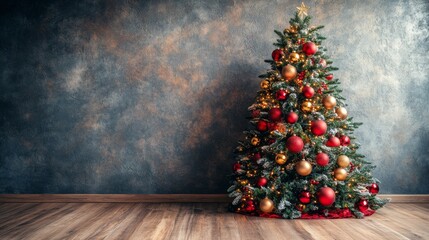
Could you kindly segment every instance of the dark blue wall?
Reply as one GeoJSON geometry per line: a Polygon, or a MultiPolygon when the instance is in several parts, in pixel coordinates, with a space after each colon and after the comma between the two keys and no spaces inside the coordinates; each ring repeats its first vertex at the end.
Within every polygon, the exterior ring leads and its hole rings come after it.
{"type": "MultiPolygon", "coordinates": [[[[258,88],[259,76],[269,66],[262,61],[269,58],[275,39],[274,29],[282,30],[300,2],[296,1],[137,1],[89,1],[76,1],[1,3],[0,28],[0,193],[223,193],[228,185],[226,176],[231,170],[231,153],[247,124],[247,108],[252,102],[258,88]]],[[[424,1],[312,1],[308,3],[315,25],[325,25],[323,32],[329,39],[325,42],[340,70],[335,74],[343,82],[351,116],[364,124],[356,134],[362,145],[361,151],[379,167],[373,172],[381,181],[382,193],[429,193],[428,167],[429,153],[429,113],[428,24],[429,4],[424,1]]]]}

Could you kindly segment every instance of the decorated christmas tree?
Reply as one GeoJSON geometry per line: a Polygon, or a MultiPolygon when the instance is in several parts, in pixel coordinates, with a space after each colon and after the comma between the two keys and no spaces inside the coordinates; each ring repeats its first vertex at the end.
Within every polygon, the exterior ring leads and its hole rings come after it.
{"type": "Polygon", "coordinates": [[[375,167],[362,154],[358,153],[359,144],[353,136],[353,131],[362,124],[355,122],[348,115],[344,98],[341,94],[340,81],[331,73],[336,70],[322,42],[325,38],[318,32],[323,26],[311,26],[306,6],[302,3],[294,17],[290,21],[290,26],[282,32],[275,31],[279,38],[274,44],[277,48],[272,53],[272,60],[265,60],[271,65],[271,69],[261,76],[262,80],[254,103],[248,108],[251,114],[250,122],[253,127],[244,132],[244,139],[235,150],[236,162],[233,166],[233,173],[231,179],[232,186],[228,189],[229,195],[232,199],[229,210],[240,213],[267,217],[300,218],[339,218],[355,216],[359,218],[370,215],[388,201],[375,196],[379,192],[378,181],[370,173],[375,167]]]}

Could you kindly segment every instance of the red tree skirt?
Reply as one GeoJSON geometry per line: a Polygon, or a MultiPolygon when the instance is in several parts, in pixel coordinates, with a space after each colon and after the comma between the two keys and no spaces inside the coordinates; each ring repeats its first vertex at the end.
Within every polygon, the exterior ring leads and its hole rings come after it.
{"type": "MultiPolygon", "coordinates": [[[[347,208],[343,208],[345,209],[337,209],[329,210],[326,216],[324,213],[302,213],[300,219],[332,219],[345,218],[349,218],[354,217],[353,213],[347,208]]],[[[268,218],[282,218],[282,216],[278,214],[268,213],[264,213],[260,211],[256,211],[251,213],[239,212],[240,213],[246,215],[256,216],[268,218]]],[[[363,216],[369,216],[375,213],[375,210],[368,209],[367,211],[361,212],[365,215],[363,216]]]]}

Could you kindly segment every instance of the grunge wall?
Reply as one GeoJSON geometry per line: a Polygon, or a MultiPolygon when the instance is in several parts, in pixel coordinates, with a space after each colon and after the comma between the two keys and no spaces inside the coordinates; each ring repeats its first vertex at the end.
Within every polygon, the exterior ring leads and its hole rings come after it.
{"type": "MultiPolygon", "coordinates": [[[[247,108],[252,102],[258,88],[258,76],[269,67],[263,60],[269,59],[275,39],[274,29],[284,30],[299,1],[208,1],[86,1],[68,1],[1,3],[0,27],[0,193],[224,193],[228,183],[226,177],[230,172],[233,161],[231,152],[247,126],[247,108]]],[[[328,38],[325,42],[339,70],[335,74],[342,81],[350,115],[364,124],[356,133],[362,152],[377,165],[374,175],[382,181],[381,193],[429,193],[429,124],[429,57],[428,24],[429,4],[425,1],[322,1],[308,1],[314,25],[326,25],[322,31],[328,38]]]]}

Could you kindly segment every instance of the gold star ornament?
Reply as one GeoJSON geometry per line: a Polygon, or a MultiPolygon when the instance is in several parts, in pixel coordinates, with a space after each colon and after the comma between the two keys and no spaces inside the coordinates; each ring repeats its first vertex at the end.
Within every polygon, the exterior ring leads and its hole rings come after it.
{"type": "Polygon", "coordinates": [[[304,1],[303,3],[302,1],[301,6],[297,7],[298,12],[298,16],[303,17],[303,16],[307,16],[308,15],[307,12],[309,9],[309,7],[305,6],[304,1]]]}

